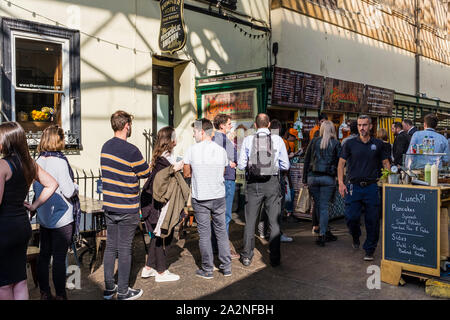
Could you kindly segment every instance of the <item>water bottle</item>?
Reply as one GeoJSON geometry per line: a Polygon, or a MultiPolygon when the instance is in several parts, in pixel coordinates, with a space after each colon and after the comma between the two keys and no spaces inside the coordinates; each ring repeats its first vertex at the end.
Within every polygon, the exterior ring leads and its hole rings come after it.
{"type": "Polygon", "coordinates": [[[423,145],[423,152],[424,154],[428,154],[429,152],[429,141],[428,136],[425,136],[423,139],[422,143],[423,145]]]}
{"type": "Polygon", "coordinates": [[[431,136],[429,140],[430,144],[430,153],[433,154],[434,154],[435,150],[435,139],[432,137],[431,136]]]}
{"type": "Polygon", "coordinates": [[[431,184],[431,165],[428,163],[427,163],[424,169],[425,181],[426,182],[429,184],[431,184]]]}

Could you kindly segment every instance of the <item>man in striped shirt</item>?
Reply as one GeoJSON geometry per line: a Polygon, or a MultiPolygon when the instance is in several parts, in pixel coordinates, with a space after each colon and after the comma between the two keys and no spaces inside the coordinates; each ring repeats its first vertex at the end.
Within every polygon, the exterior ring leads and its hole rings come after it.
{"type": "Polygon", "coordinates": [[[103,145],[101,152],[101,162],[103,193],[103,209],[105,213],[107,228],[107,239],[104,257],[104,270],[105,284],[104,299],[110,299],[117,293],[117,300],[133,300],[139,298],[144,292],[140,289],[133,289],[128,287],[132,255],[132,243],[137,225],[139,221],[139,179],[147,178],[150,174],[150,169],[138,148],[126,141],[131,136],[133,116],[123,111],[116,111],[111,117],[111,125],[115,135],[103,145]],[[118,286],[114,280],[114,269],[116,256],[118,256],[118,286]]]}

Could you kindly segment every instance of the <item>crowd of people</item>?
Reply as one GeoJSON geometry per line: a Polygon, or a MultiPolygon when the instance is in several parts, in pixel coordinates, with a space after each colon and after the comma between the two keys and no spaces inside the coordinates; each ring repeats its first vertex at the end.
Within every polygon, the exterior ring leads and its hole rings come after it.
{"type": "MultiPolygon", "coordinates": [[[[211,121],[204,118],[196,120],[192,125],[195,142],[185,153],[183,158],[175,159],[174,152],[177,141],[174,127],[167,126],[158,131],[150,164],[146,162],[138,148],[127,141],[132,133],[133,116],[124,111],[117,111],[110,117],[114,136],[103,145],[100,157],[103,191],[103,205],[107,228],[107,237],[104,261],[104,299],[133,300],[142,296],[144,290],[129,287],[132,253],[132,242],[141,216],[151,237],[147,261],[141,273],[142,278],[154,277],[156,282],[170,282],[179,280],[180,276],[168,270],[167,253],[174,236],[175,227],[186,218],[185,206],[190,201],[194,210],[198,233],[201,264],[195,275],[204,279],[214,279],[214,254],[220,259],[219,271],[226,277],[232,276],[232,259],[238,259],[246,267],[252,264],[255,246],[255,228],[259,221],[266,223],[271,267],[278,267],[281,263],[280,243],[293,241],[280,231],[281,218],[286,210],[284,200],[289,180],[290,158],[300,154],[294,152],[293,143],[299,137],[295,129],[288,130],[283,139],[279,134],[281,123],[263,113],[257,115],[254,122],[255,132],[246,136],[238,145],[227,137],[232,127],[230,115],[219,114],[211,121]],[[229,240],[237,168],[244,171],[246,180],[245,219],[242,249],[238,254],[229,240]],[[118,282],[114,278],[116,258],[118,262],[118,282]],[[139,179],[146,179],[143,189],[139,191],[139,179]]],[[[62,152],[64,148],[64,132],[60,127],[53,125],[44,130],[38,150],[39,156],[35,162],[30,156],[24,131],[15,121],[0,124],[0,144],[3,157],[0,161],[0,299],[28,299],[26,276],[26,251],[31,234],[30,215],[37,214],[37,221],[40,226],[40,252],[38,266],[38,281],[42,300],[67,300],[65,285],[67,252],[78,229],[80,210],[77,185],[68,161],[62,152]],[[55,296],[49,286],[49,270],[51,257],[55,296]],[[36,195],[32,203],[25,202],[31,185],[36,195]]],[[[392,130],[396,137],[392,147],[387,141],[387,131],[380,130],[375,137],[371,136],[372,119],[364,114],[350,124],[350,135],[340,142],[333,122],[322,116],[314,131],[305,153],[303,184],[308,187],[314,200],[313,233],[317,234],[316,243],[323,248],[327,242],[338,240],[329,227],[329,204],[337,191],[345,200],[345,218],[355,249],[359,248],[361,233],[360,222],[361,214],[365,215],[366,240],[363,245],[365,252],[364,260],[371,261],[379,241],[381,201],[378,183],[382,169],[402,164],[403,155],[426,135],[436,138],[436,153],[445,153],[445,162],[450,158],[448,141],[436,132],[437,118],[431,113],[424,118],[425,131],[418,131],[409,120],[393,123],[392,130]]]]}

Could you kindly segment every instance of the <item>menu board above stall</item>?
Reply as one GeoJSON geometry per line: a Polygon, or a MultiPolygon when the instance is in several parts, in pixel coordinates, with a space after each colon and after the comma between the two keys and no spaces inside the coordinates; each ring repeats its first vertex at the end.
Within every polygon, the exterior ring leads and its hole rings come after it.
{"type": "Polygon", "coordinates": [[[231,116],[232,121],[236,120],[249,119],[253,120],[256,115],[257,108],[256,95],[256,89],[247,89],[243,90],[238,90],[226,92],[209,93],[202,95],[202,107],[205,118],[213,120],[216,115],[220,113],[226,114],[231,116]]]}
{"type": "Polygon", "coordinates": [[[320,108],[324,77],[316,75],[300,72],[282,68],[275,67],[273,79],[272,98],[272,105],[293,107],[298,108],[305,108],[318,109],[320,108]]]}
{"type": "Polygon", "coordinates": [[[347,81],[330,78],[326,78],[325,83],[324,106],[324,110],[342,112],[346,112],[359,113],[362,111],[361,108],[363,102],[364,84],[351,82],[347,81]]]}
{"type": "Polygon", "coordinates": [[[388,116],[392,115],[392,111],[394,102],[394,91],[388,89],[366,85],[365,90],[363,107],[363,111],[368,113],[373,114],[384,116],[388,116]]]}

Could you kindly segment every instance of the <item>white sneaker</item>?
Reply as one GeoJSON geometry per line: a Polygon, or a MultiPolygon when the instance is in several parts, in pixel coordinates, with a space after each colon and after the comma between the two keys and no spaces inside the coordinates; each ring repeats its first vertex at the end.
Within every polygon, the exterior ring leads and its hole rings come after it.
{"type": "Polygon", "coordinates": [[[156,270],[152,268],[148,269],[145,267],[144,267],[141,274],[141,278],[148,278],[154,276],[158,275],[156,270]]]}
{"type": "Polygon", "coordinates": [[[293,238],[286,236],[283,234],[281,236],[281,242],[292,242],[293,240],[293,238]]]}
{"type": "Polygon", "coordinates": [[[155,277],[155,282],[165,282],[176,281],[180,279],[180,276],[172,273],[168,270],[165,271],[165,272],[161,274],[157,273],[155,277]]]}
{"type": "Polygon", "coordinates": [[[66,288],[70,290],[74,290],[76,288],[75,284],[74,284],[70,282],[66,282],[66,288]]]}

